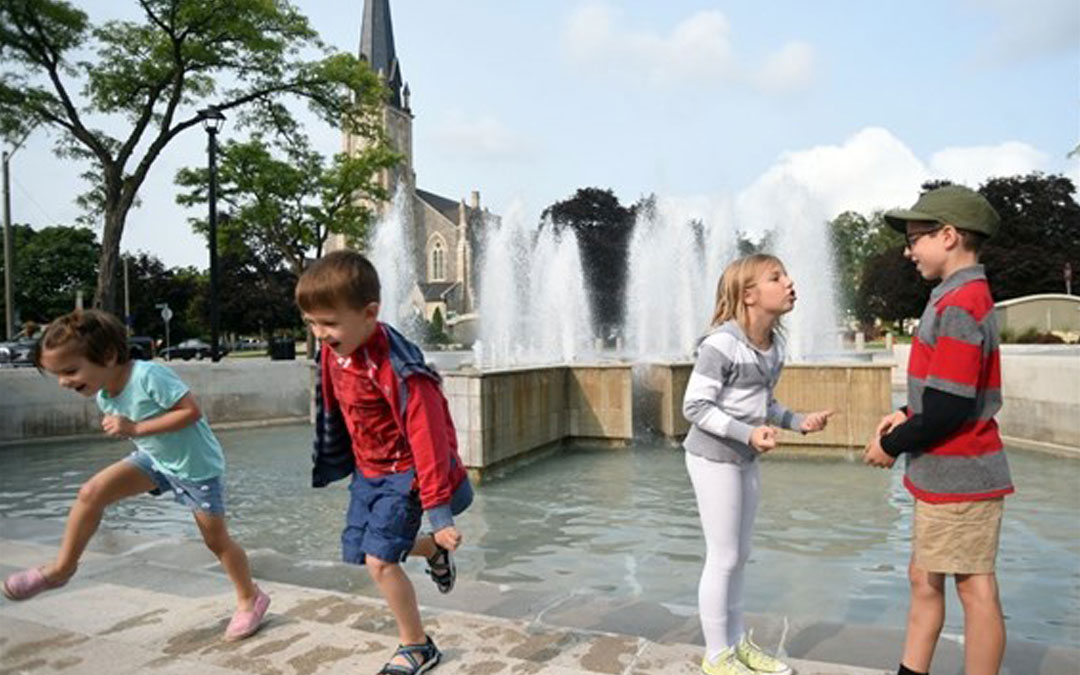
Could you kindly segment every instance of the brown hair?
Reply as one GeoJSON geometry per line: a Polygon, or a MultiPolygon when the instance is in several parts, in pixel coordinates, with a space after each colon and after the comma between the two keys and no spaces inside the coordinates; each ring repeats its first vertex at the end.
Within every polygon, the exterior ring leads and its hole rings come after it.
{"type": "Polygon", "coordinates": [[[982,233],[964,229],[956,228],[961,243],[961,247],[966,251],[972,252],[978,254],[981,250],[984,243],[989,237],[982,233]]]}
{"type": "Polygon", "coordinates": [[[783,263],[773,255],[757,253],[734,260],[725,269],[718,282],[716,294],[716,303],[710,327],[714,328],[734,318],[745,332],[748,328],[748,313],[744,298],[745,291],[753,287],[762,269],[768,266],[778,266],[783,269],[783,263]]]}
{"type": "Polygon", "coordinates": [[[372,302],[380,302],[380,285],[377,272],[368,259],[359,253],[351,250],[339,250],[327,254],[313,263],[299,278],[295,291],[296,303],[303,312],[321,309],[331,309],[344,306],[359,311],[372,302]]]}
{"type": "Polygon", "coordinates": [[[69,346],[76,349],[78,353],[99,366],[107,366],[110,358],[115,358],[117,364],[127,363],[129,359],[127,332],[120,320],[113,315],[103,311],[92,310],[77,310],[56,319],[50,323],[33,351],[32,358],[35,366],[42,369],[41,358],[43,352],[69,346]]]}

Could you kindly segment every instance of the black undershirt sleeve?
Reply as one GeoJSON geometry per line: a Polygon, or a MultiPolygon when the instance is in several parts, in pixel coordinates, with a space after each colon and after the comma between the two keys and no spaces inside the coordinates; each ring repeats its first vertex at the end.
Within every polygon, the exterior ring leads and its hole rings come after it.
{"type": "Polygon", "coordinates": [[[955,431],[975,412],[976,399],[952,394],[930,387],[924,389],[922,401],[922,413],[912,416],[904,423],[894,427],[892,431],[881,439],[881,446],[887,454],[896,457],[905,452],[924,450],[955,431]]]}

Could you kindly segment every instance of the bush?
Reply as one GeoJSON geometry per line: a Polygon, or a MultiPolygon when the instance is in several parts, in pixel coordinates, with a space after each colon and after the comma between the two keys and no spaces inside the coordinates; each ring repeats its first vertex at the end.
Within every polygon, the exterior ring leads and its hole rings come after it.
{"type": "MultiPolygon", "coordinates": [[[[1033,327],[1029,327],[1017,335],[1012,341],[1019,344],[1062,344],[1066,342],[1060,337],[1051,333],[1044,333],[1033,327]]],[[[1005,336],[1011,332],[1007,330],[1002,331],[1002,342],[1006,341],[1005,336]]]]}
{"type": "Polygon", "coordinates": [[[440,309],[436,308],[431,322],[426,323],[425,337],[424,342],[430,345],[444,345],[451,342],[451,337],[445,333],[444,326],[444,322],[440,309]]]}

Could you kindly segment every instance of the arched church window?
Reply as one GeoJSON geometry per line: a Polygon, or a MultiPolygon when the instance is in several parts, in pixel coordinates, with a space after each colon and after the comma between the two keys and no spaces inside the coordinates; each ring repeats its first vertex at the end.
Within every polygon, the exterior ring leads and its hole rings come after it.
{"type": "Polygon", "coordinates": [[[445,279],[445,251],[442,241],[436,240],[432,246],[431,257],[431,280],[436,281],[441,281],[445,279]]]}

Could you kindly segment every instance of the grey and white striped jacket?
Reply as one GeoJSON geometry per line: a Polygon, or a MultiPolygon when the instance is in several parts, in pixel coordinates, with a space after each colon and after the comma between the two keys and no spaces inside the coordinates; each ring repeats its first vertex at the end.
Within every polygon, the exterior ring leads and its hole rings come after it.
{"type": "Polygon", "coordinates": [[[781,337],[774,332],[772,348],[764,352],[750,343],[737,321],[730,320],[706,335],[698,346],[695,364],[684,396],[683,415],[692,425],[682,445],[689,453],[717,462],[745,464],[756,460],[759,453],[748,444],[753,428],[769,423],[796,431],[804,419],[773,398],[773,391],[780,376],[784,360],[784,348],[781,337]]]}

